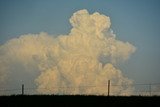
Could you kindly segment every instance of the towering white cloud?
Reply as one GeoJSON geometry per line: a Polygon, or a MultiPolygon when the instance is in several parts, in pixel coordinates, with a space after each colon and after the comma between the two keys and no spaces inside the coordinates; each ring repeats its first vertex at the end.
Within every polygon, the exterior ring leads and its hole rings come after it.
{"type": "Polygon", "coordinates": [[[27,85],[28,82],[35,83],[37,87],[37,91],[41,93],[69,94],[107,94],[107,81],[110,80],[112,84],[118,84],[120,87],[112,87],[112,94],[117,95],[128,94],[133,91],[133,87],[127,86],[123,84],[132,84],[132,81],[122,75],[122,72],[116,68],[115,68],[114,64],[117,63],[117,60],[127,60],[131,54],[135,51],[135,47],[129,43],[116,40],[116,37],[110,29],[111,22],[109,17],[102,15],[98,13],[89,14],[87,10],[80,10],[73,14],[74,15],[70,18],[70,22],[73,27],[68,35],[61,35],[55,38],[53,36],[46,33],[35,34],[31,34],[23,35],[18,38],[12,39],[0,46],[0,79],[1,85],[10,84],[16,84],[18,80],[23,80],[27,85]]]}

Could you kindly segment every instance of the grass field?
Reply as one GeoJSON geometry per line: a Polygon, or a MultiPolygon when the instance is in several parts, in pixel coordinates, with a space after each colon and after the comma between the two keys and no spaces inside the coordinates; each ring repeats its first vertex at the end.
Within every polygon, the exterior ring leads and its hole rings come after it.
{"type": "Polygon", "coordinates": [[[58,95],[60,96],[56,95],[13,95],[11,96],[0,96],[0,107],[18,107],[16,106],[22,107],[26,106],[27,107],[33,106],[37,107],[39,106],[52,107],[56,106],[57,107],[62,106],[66,107],[75,106],[73,107],[82,106],[96,106],[98,107],[105,106],[109,107],[114,106],[141,106],[139,105],[145,106],[160,107],[160,96],[151,96],[153,97],[147,96],[108,96],[84,96],[78,95],[74,96],[64,95],[66,96],[58,95]]]}

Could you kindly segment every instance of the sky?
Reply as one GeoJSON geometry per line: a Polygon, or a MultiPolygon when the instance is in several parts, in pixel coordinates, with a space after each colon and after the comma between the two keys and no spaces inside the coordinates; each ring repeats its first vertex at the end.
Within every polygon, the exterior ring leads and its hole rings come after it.
{"type": "Polygon", "coordinates": [[[66,0],[68,1],[62,0],[5,0],[1,0],[0,3],[0,45],[5,44],[9,39],[16,38],[22,35],[27,34],[36,34],[40,32],[46,32],[56,37],[63,34],[69,34],[72,27],[69,20],[73,13],[79,10],[86,9],[90,13],[99,12],[97,13],[103,14],[110,17],[111,23],[111,28],[116,35],[116,38],[125,42],[129,42],[136,47],[136,51],[130,56],[129,60],[126,61],[117,65],[123,73],[125,75],[129,78],[135,81],[135,83],[160,83],[160,47],[159,49],[160,43],[160,0],[66,0]]]}

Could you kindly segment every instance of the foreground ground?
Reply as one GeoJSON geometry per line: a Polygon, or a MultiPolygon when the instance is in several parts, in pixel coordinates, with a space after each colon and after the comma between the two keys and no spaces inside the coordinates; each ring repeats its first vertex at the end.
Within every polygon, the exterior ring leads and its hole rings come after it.
{"type": "Polygon", "coordinates": [[[11,96],[0,96],[0,107],[18,107],[16,106],[22,107],[26,106],[27,107],[33,106],[37,107],[40,106],[51,107],[55,106],[57,107],[62,106],[66,107],[75,106],[73,107],[82,106],[90,106],[88,107],[95,106],[99,107],[104,106],[110,106],[108,107],[115,106],[140,106],[140,105],[156,107],[160,107],[160,96],[155,96],[149,97],[145,96],[128,96],[130,97],[118,96],[82,96],[78,95],[74,96],[64,96],[46,95],[13,95],[11,96]]]}

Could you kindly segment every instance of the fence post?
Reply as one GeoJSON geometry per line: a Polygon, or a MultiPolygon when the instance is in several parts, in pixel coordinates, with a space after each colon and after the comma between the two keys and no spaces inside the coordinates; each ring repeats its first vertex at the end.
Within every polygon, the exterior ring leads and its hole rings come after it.
{"type": "Polygon", "coordinates": [[[110,94],[110,80],[108,80],[108,97],[110,94]]]}
{"type": "Polygon", "coordinates": [[[24,84],[22,84],[22,95],[24,95],[24,84]]]}
{"type": "Polygon", "coordinates": [[[149,88],[150,96],[152,95],[152,89],[150,88],[152,88],[151,85],[152,84],[149,84],[149,88]]]}

